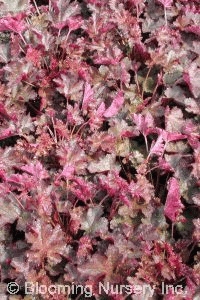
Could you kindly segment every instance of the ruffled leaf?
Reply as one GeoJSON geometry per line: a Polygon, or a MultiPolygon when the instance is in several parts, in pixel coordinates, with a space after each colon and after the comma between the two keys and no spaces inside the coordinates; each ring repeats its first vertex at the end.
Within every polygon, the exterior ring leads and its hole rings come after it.
{"type": "Polygon", "coordinates": [[[109,108],[104,112],[104,117],[108,118],[111,117],[115,116],[119,111],[121,109],[124,102],[123,92],[121,91],[119,91],[113,101],[109,108]]]}
{"type": "Polygon", "coordinates": [[[164,212],[165,216],[169,218],[172,222],[176,222],[178,217],[180,214],[180,213],[184,207],[181,201],[180,188],[179,183],[177,179],[173,177],[168,182],[168,192],[166,201],[164,209],[164,212]]]}

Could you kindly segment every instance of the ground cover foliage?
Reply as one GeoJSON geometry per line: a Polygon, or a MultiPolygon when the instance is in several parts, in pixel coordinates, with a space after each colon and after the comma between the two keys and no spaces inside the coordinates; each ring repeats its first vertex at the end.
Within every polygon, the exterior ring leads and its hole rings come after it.
{"type": "Polygon", "coordinates": [[[200,140],[200,39],[200,5],[198,0],[90,0],[80,1],[58,0],[41,1],[17,0],[0,0],[0,9],[0,207],[1,299],[7,299],[6,284],[15,281],[21,289],[13,299],[86,299],[82,294],[70,295],[52,294],[25,296],[24,291],[25,281],[47,285],[56,284],[92,285],[93,299],[150,299],[147,294],[98,294],[98,283],[139,285],[148,284],[155,287],[154,299],[176,300],[183,299],[199,299],[200,271],[200,254],[199,250],[200,230],[200,140]],[[161,282],[179,287],[185,294],[173,294],[173,289],[166,295],[162,295],[161,282]]]}

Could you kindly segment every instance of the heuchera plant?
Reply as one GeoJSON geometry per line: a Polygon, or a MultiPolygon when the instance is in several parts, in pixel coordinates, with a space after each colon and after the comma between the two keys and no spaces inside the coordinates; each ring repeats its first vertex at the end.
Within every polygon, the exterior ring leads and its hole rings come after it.
{"type": "Polygon", "coordinates": [[[53,293],[25,295],[24,288],[25,282],[39,283],[47,286],[60,284],[92,286],[93,295],[91,299],[150,299],[147,294],[139,295],[136,290],[130,296],[124,292],[114,295],[111,291],[103,295],[98,293],[98,284],[125,285],[141,285],[148,284],[155,287],[153,299],[175,300],[184,299],[188,300],[199,299],[200,271],[200,254],[199,250],[200,234],[200,67],[200,11],[199,0],[86,0],[81,1],[59,0],[14,0],[0,0],[0,7],[0,182],[0,221],[1,299],[85,299],[85,295],[79,293],[66,295],[53,293]],[[16,282],[20,288],[17,296],[9,296],[6,287],[9,282],[16,282]],[[174,286],[180,285],[177,293],[171,288],[168,294],[162,294],[162,284],[174,286]]]}

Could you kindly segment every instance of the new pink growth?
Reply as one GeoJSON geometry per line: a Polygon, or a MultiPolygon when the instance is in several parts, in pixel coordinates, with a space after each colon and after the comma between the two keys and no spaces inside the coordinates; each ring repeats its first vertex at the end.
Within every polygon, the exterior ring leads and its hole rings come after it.
{"type": "Polygon", "coordinates": [[[170,179],[168,183],[168,192],[166,201],[164,209],[164,212],[165,216],[169,218],[172,222],[176,222],[177,219],[180,213],[184,207],[181,201],[180,188],[180,187],[179,183],[177,179],[173,177],[173,178],[170,179]]]}
{"type": "Polygon", "coordinates": [[[107,118],[115,116],[119,111],[121,109],[124,102],[123,92],[121,91],[119,91],[113,101],[109,108],[105,111],[104,116],[105,117],[107,118]]]}

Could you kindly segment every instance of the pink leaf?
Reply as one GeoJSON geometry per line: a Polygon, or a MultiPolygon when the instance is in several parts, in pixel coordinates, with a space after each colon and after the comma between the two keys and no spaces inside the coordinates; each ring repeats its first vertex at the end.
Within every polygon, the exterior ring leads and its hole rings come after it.
{"type": "Polygon", "coordinates": [[[145,136],[146,136],[151,132],[153,131],[154,124],[154,120],[151,114],[149,113],[148,112],[145,116],[141,114],[133,114],[133,120],[136,125],[138,130],[145,136]]]}
{"type": "Polygon", "coordinates": [[[98,108],[96,112],[97,116],[98,117],[102,117],[102,116],[105,111],[105,104],[103,101],[98,108]]]}
{"type": "Polygon", "coordinates": [[[0,20],[0,31],[9,30],[13,31],[21,35],[24,30],[25,32],[26,26],[24,22],[24,18],[23,20],[24,15],[23,14],[19,14],[19,15],[15,17],[10,17],[12,16],[5,17],[0,20]]]}
{"type": "Polygon", "coordinates": [[[1,116],[7,120],[10,120],[10,116],[9,116],[5,107],[3,103],[0,103],[0,116],[1,116]]]}
{"type": "Polygon", "coordinates": [[[101,28],[100,27],[100,31],[103,35],[103,33],[106,33],[113,29],[115,26],[113,23],[108,23],[105,25],[101,28]]]}
{"type": "Polygon", "coordinates": [[[93,249],[91,240],[88,236],[84,236],[80,238],[79,242],[79,246],[77,254],[78,258],[85,257],[87,257],[88,253],[93,249]]]}
{"type": "Polygon", "coordinates": [[[158,128],[157,129],[157,133],[161,135],[163,139],[166,143],[173,141],[177,141],[180,140],[188,138],[186,137],[188,136],[180,133],[173,132],[169,132],[165,130],[158,128]]]}
{"type": "Polygon", "coordinates": [[[188,136],[178,133],[166,132],[166,140],[167,142],[176,141],[180,140],[188,138],[186,137],[188,136]]]}
{"type": "Polygon", "coordinates": [[[84,94],[83,98],[82,105],[83,112],[86,112],[88,107],[90,103],[93,99],[93,91],[90,84],[86,82],[85,87],[84,94]]]}
{"type": "Polygon", "coordinates": [[[69,30],[70,32],[75,30],[79,28],[80,28],[83,23],[82,18],[79,16],[75,16],[77,17],[72,17],[67,20],[66,22],[69,28],[69,30]]]}
{"type": "Polygon", "coordinates": [[[165,148],[163,137],[164,136],[160,135],[157,140],[156,143],[155,141],[153,145],[153,142],[148,156],[152,155],[153,154],[161,156],[164,152],[165,148]]]}
{"type": "Polygon", "coordinates": [[[25,173],[21,174],[11,174],[8,178],[7,176],[6,180],[9,184],[15,188],[18,187],[18,190],[30,190],[35,187],[35,182],[31,176],[25,173]]]}
{"type": "Polygon", "coordinates": [[[6,129],[2,129],[4,130],[0,131],[0,140],[1,140],[5,139],[14,135],[14,132],[12,128],[8,128],[6,129]]]}
{"type": "Polygon", "coordinates": [[[138,199],[142,199],[147,203],[149,203],[154,195],[154,190],[152,185],[147,179],[145,176],[139,174],[137,175],[136,176],[137,180],[136,182],[132,180],[129,186],[129,190],[133,198],[138,199]]]}
{"type": "Polygon", "coordinates": [[[79,177],[74,177],[74,182],[72,184],[70,188],[74,195],[79,199],[85,202],[93,197],[95,193],[95,190],[92,183],[88,182],[83,179],[79,177]]]}
{"type": "Polygon", "coordinates": [[[63,176],[67,179],[71,179],[71,178],[74,174],[75,170],[74,166],[67,164],[64,166],[63,172],[62,170],[61,176],[63,176]]]}
{"type": "Polygon", "coordinates": [[[118,57],[114,59],[105,57],[99,57],[95,59],[94,62],[95,64],[108,65],[118,65],[121,58],[120,56],[118,59],[118,57]]]}
{"type": "Polygon", "coordinates": [[[103,122],[103,115],[106,109],[105,107],[105,103],[103,101],[98,108],[99,109],[91,111],[91,116],[89,120],[89,124],[92,131],[97,130],[95,129],[100,128],[103,122]]]}
{"type": "Polygon", "coordinates": [[[40,180],[43,179],[45,179],[49,177],[48,172],[45,170],[40,162],[38,162],[35,164],[31,163],[31,164],[23,166],[21,169],[22,170],[32,175],[36,178],[40,180]]]}
{"type": "Polygon", "coordinates": [[[115,116],[119,111],[121,108],[124,102],[123,92],[121,91],[119,91],[113,101],[109,108],[105,111],[104,116],[104,117],[108,117],[107,118],[115,116]]]}
{"type": "Polygon", "coordinates": [[[177,218],[181,211],[184,207],[181,201],[180,188],[179,183],[177,179],[173,177],[168,182],[168,192],[166,201],[164,209],[164,213],[166,217],[167,217],[173,222],[174,222],[178,219],[177,218]]]}
{"type": "Polygon", "coordinates": [[[184,139],[188,136],[182,134],[176,133],[166,132],[168,131],[158,129],[157,132],[160,134],[156,142],[152,142],[151,148],[149,153],[148,157],[153,154],[160,155],[158,156],[163,155],[165,148],[164,142],[166,143],[168,142],[180,140],[184,139]]]}
{"type": "Polygon", "coordinates": [[[119,172],[115,171],[110,171],[107,176],[103,175],[102,174],[99,178],[101,187],[107,191],[108,195],[109,195],[112,197],[117,196],[121,202],[122,201],[125,204],[129,206],[130,205],[130,201],[128,193],[128,190],[129,186],[126,180],[125,180],[119,176],[119,172]]]}
{"type": "Polygon", "coordinates": [[[31,247],[28,254],[31,260],[39,264],[43,262],[47,258],[52,264],[56,264],[60,262],[67,251],[65,236],[63,232],[58,224],[53,228],[51,224],[43,221],[44,220],[37,219],[33,225],[30,231],[26,233],[26,238],[31,247]]]}

